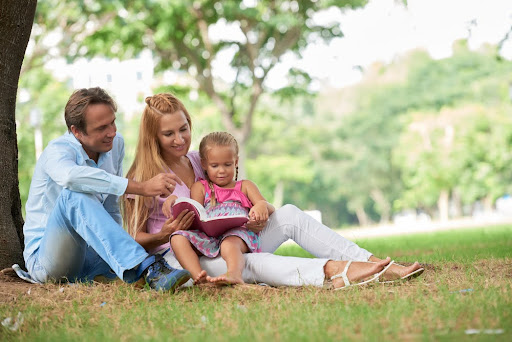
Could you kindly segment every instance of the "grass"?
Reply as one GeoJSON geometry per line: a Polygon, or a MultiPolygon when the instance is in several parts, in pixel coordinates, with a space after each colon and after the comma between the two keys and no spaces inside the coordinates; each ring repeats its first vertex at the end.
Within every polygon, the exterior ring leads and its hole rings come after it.
{"type": "MultiPolygon", "coordinates": [[[[170,340],[211,341],[234,340],[324,341],[353,340],[373,341],[382,340],[412,340],[439,341],[510,340],[512,336],[512,226],[442,232],[428,235],[420,234],[400,237],[359,240],[360,245],[380,256],[389,255],[402,262],[419,261],[427,263],[427,270],[420,278],[404,284],[384,285],[335,291],[312,288],[272,288],[257,286],[226,288],[191,288],[172,295],[137,289],[127,284],[63,285],[31,286],[30,293],[24,292],[4,298],[0,292],[0,321],[21,312],[25,320],[18,330],[10,331],[0,326],[0,341],[28,340],[33,341],[104,340],[111,341],[170,340]],[[484,329],[504,329],[502,334],[483,334],[484,329]],[[467,335],[466,329],[479,329],[481,334],[467,335]]],[[[294,245],[285,245],[278,250],[278,254],[306,256],[306,252],[294,245]]]]}
{"type": "MultiPolygon", "coordinates": [[[[406,262],[412,262],[417,260],[421,262],[449,262],[470,263],[476,260],[492,258],[512,258],[512,226],[492,226],[492,227],[445,231],[426,234],[416,234],[388,237],[380,237],[368,239],[361,239],[356,241],[358,245],[370,251],[380,257],[389,256],[394,259],[406,262]]],[[[295,245],[284,244],[275,253],[281,255],[291,255],[305,257],[312,257],[312,255],[295,245]]]]}

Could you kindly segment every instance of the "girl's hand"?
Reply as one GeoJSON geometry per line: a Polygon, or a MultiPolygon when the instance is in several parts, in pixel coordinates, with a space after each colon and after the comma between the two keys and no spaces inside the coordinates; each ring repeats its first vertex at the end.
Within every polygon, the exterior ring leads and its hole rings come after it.
{"type": "Polygon", "coordinates": [[[266,222],[268,220],[269,214],[266,201],[259,201],[250,209],[249,214],[250,221],[251,220],[258,221],[262,221],[266,222]]]}
{"type": "Polygon", "coordinates": [[[172,195],[165,200],[162,206],[162,211],[164,215],[168,218],[171,218],[172,216],[172,206],[176,200],[178,196],[172,195]]]}
{"type": "Polygon", "coordinates": [[[175,219],[171,216],[164,224],[162,228],[161,233],[169,236],[173,233],[179,230],[188,230],[191,226],[194,220],[194,211],[183,210],[175,219]]]}
{"type": "Polygon", "coordinates": [[[249,214],[249,220],[246,225],[247,229],[248,229],[256,233],[262,231],[265,227],[268,220],[269,215],[266,201],[259,201],[250,209],[249,214]]]}

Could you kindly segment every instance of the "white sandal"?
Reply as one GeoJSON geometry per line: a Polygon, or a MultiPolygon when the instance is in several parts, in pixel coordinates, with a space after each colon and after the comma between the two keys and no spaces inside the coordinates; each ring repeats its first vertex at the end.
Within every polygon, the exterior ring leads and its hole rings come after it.
{"type": "MultiPolygon", "coordinates": [[[[420,268],[402,277],[392,280],[384,281],[380,281],[377,277],[377,282],[381,283],[382,284],[390,284],[392,283],[405,281],[413,279],[419,276],[424,272],[424,268],[420,268]]],[[[396,265],[401,266],[403,265],[396,264],[396,265]]]]}
{"type": "Polygon", "coordinates": [[[379,277],[395,262],[391,260],[389,264],[385,266],[383,270],[374,274],[372,278],[368,279],[368,280],[357,283],[351,284],[348,278],[347,273],[348,269],[352,262],[353,261],[348,261],[342,273],[335,275],[330,278],[331,281],[338,278],[342,278],[345,284],[344,286],[337,288],[333,290],[338,290],[346,288],[352,286],[359,286],[367,284],[376,281],[378,282],[379,277]]]}

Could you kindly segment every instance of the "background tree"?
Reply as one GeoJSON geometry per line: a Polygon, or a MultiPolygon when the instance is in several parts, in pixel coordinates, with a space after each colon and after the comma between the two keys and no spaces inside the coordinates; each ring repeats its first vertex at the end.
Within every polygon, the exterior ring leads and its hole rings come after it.
{"type": "MultiPolygon", "coordinates": [[[[332,5],[338,6],[340,1],[197,1],[193,4],[185,1],[73,1],[39,0],[33,32],[24,64],[20,87],[31,95],[31,101],[20,102],[17,109],[21,191],[25,197],[34,164],[34,133],[30,123],[30,111],[37,104],[45,118],[45,144],[52,133],[61,133],[60,126],[51,132],[50,121],[59,113],[66,89],[41,69],[50,59],[59,56],[72,60],[83,56],[132,57],[147,48],[153,51],[159,72],[155,83],[161,85],[164,79],[159,77],[170,70],[191,82],[186,87],[165,84],[153,91],[176,91],[194,115],[194,147],[204,132],[229,128],[229,121],[240,135],[249,131],[251,139],[245,140],[248,176],[259,184],[265,196],[277,203],[293,203],[304,209],[321,209],[326,223],[334,227],[355,222],[357,216],[360,224],[388,220],[394,211],[420,207],[435,215],[442,201],[446,213],[448,201],[468,205],[479,199],[491,204],[494,199],[511,189],[498,184],[509,184],[512,176],[502,165],[507,162],[510,143],[506,113],[510,111],[509,82],[512,71],[510,62],[497,57],[499,46],[487,46],[478,51],[469,51],[464,40],[455,44],[453,57],[434,60],[426,52],[418,51],[397,58],[389,65],[377,63],[367,69],[362,83],[343,90],[321,89],[317,98],[310,92],[310,76],[293,68],[289,73],[288,85],[276,91],[267,86],[269,77],[287,53],[300,55],[307,44],[313,41],[324,42],[341,35],[339,23],[317,23],[315,13],[332,5]],[[410,128],[422,124],[432,126],[428,137],[433,147],[432,151],[421,150],[424,139],[410,128]],[[443,148],[443,139],[452,124],[454,133],[451,148],[443,148]],[[289,47],[285,41],[294,32],[300,38],[289,47]],[[495,145],[492,153],[485,153],[485,138],[495,145]],[[230,29],[230,37],[217,34],[219,28],[230,29]],[[223,61],[233,69],[216,67],[223,61]],[[229,115],[221,120],[223,107],[229,115]],[[449,125],[430,125],[437,122],[445,122],[449,125]]],[[[130,147],[135,143],[138,119],[124,123],[120,114],[119,127],[127,142],[126,165],[130,163],[130,147]]],[[[347,6],[358,6],[365,1],[354,1],[347,6]]]]}
{"type": "Polygon", "coordinates": [[[2,176],[0,183],[0,192],[2,196],[0,200],[0,268],[8,267],[15,263],[24,264],[22,255],[23,243],[23,221],[18,183],[18,153],[15,117],[16,97],[19,77],[26,47],[29,39],[37,3],[37,0],[22,0],[18,1],[0,0],[0,108],[0,172],[2,176]]]}
{"type": "MultiPolygon", "coordinates": [[[[219,109],[224,128],[234,134],[240,145],[240,168],[243,176],[246,155],[245,146],[251,136],[255,111],[262,94],[267,90],[267,77],[285,54],[289,53],[300,57],[307,44],[312,41],[328,41],[333,38],[343,36],[338,22],[320,23],[315,18],[316,12],[330,7],[351,8],[362,6],[366,0],[272,1],[239,1],[197,0],[193,2],[186,0],[167,1],[163,0],[132,1],[88,1],[87,11],[93,19],[102,21],[106,17],[111,18],[103,26],[84,40],[85,49],[78,49],[77,55],[98,55],[130,57],[145,49],[150,49],[156,58],[158,70],[185,71],[194,77],[200,90],[206,93],[219,109]],[[231,77],[221,75],[214,65],[228,62],[233,70],[231,77]],[[230,28],[229,36],[215,34],[215,27],[230,28]]],[[[309,84],[310,77],[300,70],[291,70],[289,89],[305,89],[309,84]]]]}

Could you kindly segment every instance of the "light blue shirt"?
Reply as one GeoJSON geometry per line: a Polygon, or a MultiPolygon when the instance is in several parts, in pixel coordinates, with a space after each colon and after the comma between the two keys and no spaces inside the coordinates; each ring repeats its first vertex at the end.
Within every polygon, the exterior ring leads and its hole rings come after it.
{"type": "Polygon", "coordinates": [[[122,162],[124,155],[124,141],[119,132],[114,139],[112,150],[99,155],[98,163],[90,159],[80,143],[70,132],[50,142],[41,155],[36,164],[26,205],[26,220],[24,226],[25,246],[24,255],[25,261],[37,250],[42,239],[47,221],[63,188],[78,192],[94,194],[100,201],[108,213],[121,225],[122,220],[118,200],[119,196],[123,195],[128,185],[128,180],[122,177],[122,162]]]}

